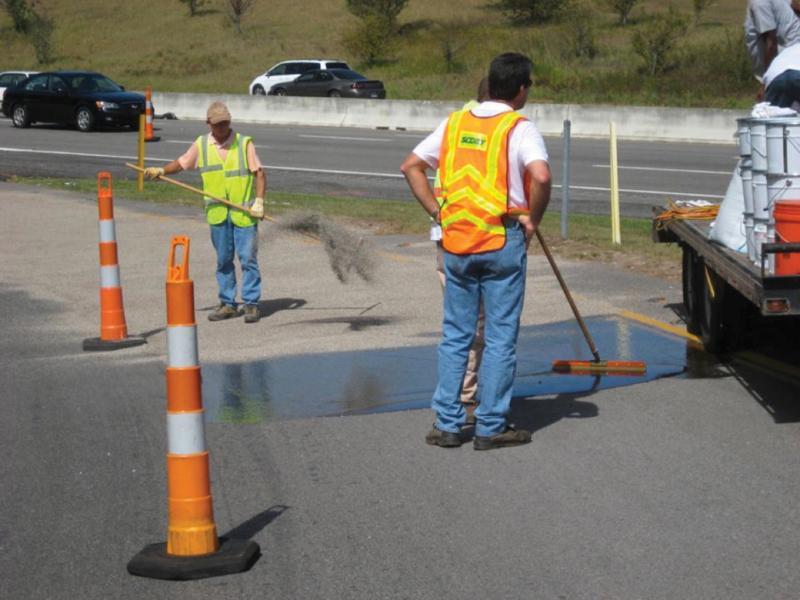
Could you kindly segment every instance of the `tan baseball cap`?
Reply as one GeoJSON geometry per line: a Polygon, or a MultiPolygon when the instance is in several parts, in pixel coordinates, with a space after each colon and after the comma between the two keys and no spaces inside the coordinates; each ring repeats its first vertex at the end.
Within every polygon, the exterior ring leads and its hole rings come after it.
{"type": "Polygon", "coordinates": [[[226,121],[230,122],[232,120],[231,115],[226,105],[220,102],[215,102],[208,107],[207,114],[207,119],[210,124],[217,124],[226,121]]]}

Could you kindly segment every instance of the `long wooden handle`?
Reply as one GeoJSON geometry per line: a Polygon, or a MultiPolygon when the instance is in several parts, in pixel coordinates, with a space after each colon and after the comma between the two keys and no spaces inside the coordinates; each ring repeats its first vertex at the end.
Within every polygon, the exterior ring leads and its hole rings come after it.
{"type": "MultiPolygon", "coordinates": [[[[273,222],[277,220],[267,215],[260,217],[255,217],[249,208],[244,206],[235,204],[225,199],[208,194],[204,191],[179,181],[170,178],[162,174],[158,179],[211,199],[231,208],[245,213],[252,218],[259,218],[273,222]]],[[[130,163],[124,163],[127,167],[144,172],[144,169],[130,163]]]]}
{"type": "Polygon", "coordinates": [[[535,231],[536,236],[551,266],[583,333],[594,357],[595,361],[600,362],[601,360],[597,349],[581,315],[580,314],[568,288],[543,237],[537,228],[535,231]]]}

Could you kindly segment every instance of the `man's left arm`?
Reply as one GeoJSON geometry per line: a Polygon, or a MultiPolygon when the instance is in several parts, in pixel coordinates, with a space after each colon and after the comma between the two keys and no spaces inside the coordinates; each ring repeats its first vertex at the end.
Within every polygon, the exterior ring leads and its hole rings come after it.
{"type": "Polygon", "coordinates": [[[258,159],[254,144],[252,141],[248,144],[247,151],[248,165],[256,178],[256,198],[251,209],[251,214],[254,218],[264,218],[264,202],[266,191],[266,176],[259,158],[258,159]]]}
{"type": "Polygon", "coordinates": [[[401,171],[405,177],[413,194],[419,203],[423,208],[436,222],[440,224],[440,208],[429,183],[426,171],[429,167],[428,163],[418,156],[412,151],[404,161],[401,166],[401,171]]]}
{"type": "Polygon", "coordinates": [[[541,160],[535,160],[526,165],[525,170],[530,179],[529,197],[530,201],[530,215],[519,216],[519,221],[525,230],[526,243],[528,244],[539,226],[549,203],[551,192],[551,175],[548,162],[541,160]]]}

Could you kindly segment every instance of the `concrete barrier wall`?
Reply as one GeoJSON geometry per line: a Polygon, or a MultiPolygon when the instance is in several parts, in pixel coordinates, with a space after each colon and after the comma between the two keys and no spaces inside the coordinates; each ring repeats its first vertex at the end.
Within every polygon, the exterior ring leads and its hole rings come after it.
{"type": "MultiPolygon", "coordinates": [[[[207,106],[215,101],[222,101],[227,105],[236,121],[279,124],[296,124],[337,127],[400,128],[416,131],[431,131],[450,113],[460,108],[463,103],[437,101],[373,100],[199,94],[153,93],[153,103],[157,114],[174,113],[178,118],[204,120],[207,106]]],[[[571,134],[576,137],[608,137],[610,121],[616,121],[617,135],[620,139],[720,143],[732,143],[736,127],[736,118],[748,116],[748,111],[637,107],[528,104],[521,112],[535,122],[543,135],[561,135],[565,118],[571,120],[571,134]]]]}

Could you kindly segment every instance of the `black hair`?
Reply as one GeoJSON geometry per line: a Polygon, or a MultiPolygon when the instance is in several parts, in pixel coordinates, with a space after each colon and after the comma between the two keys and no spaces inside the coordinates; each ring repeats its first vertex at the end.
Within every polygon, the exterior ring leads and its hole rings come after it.
{"type": "Polygon", "coordinates": [[[489,72],[489,95],[491,99],[511,101],[519,94],[521,86],[528,87],[532,85],[531,75],[532,61],[524,55],[517,53],[505,53],[494,58],[490,65],[489,72]]]}

